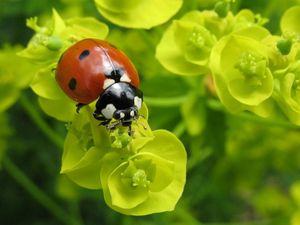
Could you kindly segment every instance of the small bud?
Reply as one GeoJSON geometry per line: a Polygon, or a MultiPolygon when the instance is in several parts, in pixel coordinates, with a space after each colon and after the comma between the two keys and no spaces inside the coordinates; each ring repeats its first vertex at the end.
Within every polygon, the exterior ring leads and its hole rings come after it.
{"type": "Polygon", "coordinates": [[[282,55],[288,55],[290,52],[292,45],[292,41],[289,39],[282,39],[277,42],[277,47],[279,51],[280,51],[282,55]]]}
{"type": "Polygon", "coordinates": [[[230,9],[230,4],[228,2],[222,1],[220,1],[216,3],[214,9],[214,10],[218,15],[221,19],[222,18],[226,17],[230,9]]]}
{"type": "Polygon", "coordinates": [[[124,148],[131,142],[132,138],[128,133],[126,130],[122,130],[122,128],[118,128],[110,134],[111,140],[112,138],[112,142],[111,146],[114,148],[124,148]]]}
{"type": "Polygon", "coordinates": [[[49,39],[47,41],[46,46],[49,50],[54,51],[58,51],[63,45],[62,41],[59,37],[51,36],[53,37],[49,37],[49,39]]]}

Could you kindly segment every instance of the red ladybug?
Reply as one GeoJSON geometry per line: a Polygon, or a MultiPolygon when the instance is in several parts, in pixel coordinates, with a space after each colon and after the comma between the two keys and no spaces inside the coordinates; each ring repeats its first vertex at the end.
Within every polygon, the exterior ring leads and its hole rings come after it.
{"type": "Polygon", "coordinates": [[[133,120],[138,117],[138,111],[141,107],[143,99],[143,93],[138,89],[139,85],[139,77],[136,69],[131,61],[124,53],[107,42],[102,40],[92,39],[84,39],[74,44],[65,51],[58,62],[56,70],[56,79],[60,87],[69,97],[77,102],[78,111],[83,105],[88,104],[97,99],[96,109],[93,114],[95,118],[102,121],[101,125],[108,125],[113,118],[117,121],[113,126],[120,124],[124,126],[130,126],[133,120]]]}

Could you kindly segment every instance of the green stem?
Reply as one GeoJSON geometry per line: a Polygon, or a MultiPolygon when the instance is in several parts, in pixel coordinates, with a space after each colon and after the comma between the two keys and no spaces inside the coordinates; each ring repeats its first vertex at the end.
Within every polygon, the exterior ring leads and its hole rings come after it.
{"type": "Polygon", "coordinates": [[[149,48],[150,49],[154,51],[155,51],[156,47],[156,43],[155,42],[151,36],[150,32],[142,29],[139,29],[138,31],[139,33],[142,37],[144,41],[148,44],[149,48]]]}
{"type": "Polygon", "coordinates": [[[264,220],[262,221],[257,221],[241,222],[228,222],[212,223],[204,223],[201,225],[271,225],[272,223],[272,221],[270,220],[264,220]]]}
{"type": "Polygon", "coordinates": [[[179,218],[187,224],[192,225],[202,225],[202,223],[195,218],[194,218],[192,214],[190,214],[188,210],[181,208],[179,208],[176,210],[176,214],[177,213],[179,218]]]}
{"type": "Polygon", "coordinates": [[[250,113],[243,112],[236,115],[232,115],[239,118],[249,120],[247,121],[252,121],[260,124],[264,124],[270,126],[275,126],[284,128],[295,129],[299,130],[300,128],[300,127],[295,125],[288,122],[280,121],[281,120],[276,121],[271,119],[263,118],[255,115],[251,115],[250,113]]]}
{"type": "MultiPolygon", "coordinates": [[[[285,128],[300,130],[300,126],[295,125],[287,121],[277,120],[266,118],[260,117],[254,114],[247,112],[241,112],[237,114],[229,114],[230,116],[255,122],[260,124],[264,124],[270,126],[275,126],[285,128]]],[[[226,112],[223,105],[217,100],[209,100],[208,102],[208,106],[213,109],[219,111],[226,112]]]]}
{"type": "Polygon", "coordinates": [[[62,149],[63,147],[64,140],[59,136],[58,136],[56,132],[53,131],[45,121],[44,121],[39,112],[37,112],[32,104],[29,100],[25,95],[21,95],[21,96],[19,99],[19,101],[27,113],[31,118],[32,120],[43,133],[59,148],[62,149]]]}
{"type": "Polygon", "coordinates": [[[58,205],[49,197],[37,186],[14,164],[11,160],[6,157],[6,158],[3,159],[3,166],[6,170],[15,180],[17,182],[36,200],[58,219],[62,222],[67,225],[73,224],[77,224],[77,222],[75,221],[58,205]]]}
{"type": "MultiPolygon", "coordinates": [[[[270,2],[263,12],[262,13],[265,18],[270,18],[273,13],[277,11],[278,7],[279,1],[273,0],[274,1],[270,1],[270,2]]],[[[286,7],[286,3],[285,5],[282,7],[286,7]]],[[[280,4],[282,4],[281,1],[280,4]]]]}
{"type": "Polygon", "coordinates": [[[179,106],[184,103],[184,102],[187,98],[186,96],[170,97],[161,98],[151,97],[145,96],[144,99],[147,105],[155,107],[172,107],[179,106]]]}
{"type": "Polygon", "coordinates": [[[79,203],[76,201],[71,201],[70,204],[70,211],[72,214],[72,216],[75,220],[76,218],[77,225],[82,225],[84,224],[81,216],[80,211],[79,203]]]}
{"type": "Polygon", "coordinates": [[[172,133],[176,135],[178,138],[183,135],[184,131],[185,133],[186,126],[184,122],[185,121],[180,121],[173,130],[172,133]]]}
{"type": "MultiPolygon", "coordinates": [[[[108,134],[105,128],[103,127],[99,129],[99,126],[94,123],[93,121],[95,120],[92,115],[94,113],[89,105],[86,105],[85,108],[87,111],[88,116],[90,120],[90,124],[92,132],[94,142],[95,146],[103,146],[103,148],[105,144],[109,144],[109,142],[105,142],[102,140],[107,140],[109,139],[108,134]]],[[[110,147],[110,145],[109,145],[105,147],[110,147]]]]}

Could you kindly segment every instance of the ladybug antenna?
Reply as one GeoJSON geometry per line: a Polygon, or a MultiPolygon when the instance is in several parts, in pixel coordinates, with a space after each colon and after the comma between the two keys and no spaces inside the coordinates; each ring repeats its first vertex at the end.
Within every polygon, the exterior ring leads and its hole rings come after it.
{"type": "Polygon", "coordinates": [[[79,113],[81,108],[87,104],[81,103],[77,103],[76,106],[76,112],[79,113]]]}

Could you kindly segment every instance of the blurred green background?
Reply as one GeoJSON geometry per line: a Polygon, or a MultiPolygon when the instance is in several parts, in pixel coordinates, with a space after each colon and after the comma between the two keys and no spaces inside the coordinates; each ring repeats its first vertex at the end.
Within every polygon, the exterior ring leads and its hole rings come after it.
{"type": "MultiPolygon", "coordinates": [[[[164,70],[155,59],[155,46],[161,37],[160,30],[167,26],[144,32],[120,28],[110,23],[99,15],[92,0],[0,0],[0,71],[9,71],[18,66],[18,61],[8,57],[7,51],[13,51],[11,46],[19,45],[26,46],[33,32],[25,26],[26,18],[37,16],[46,19],[50,16],[53,7],[65,18],[76,16],[92,16],[110,25],[109,39],[122,49],[131,57],[141,74],[142,80],[142,89],[149,98],[150,124],[153,129],[163,128],[175,132],[183,142],[189,154],[187,181],[183,196],[174,212],[138,217],[125,216],[115,212],[106,206],[101,192],[82,189],[71,182],[65,177],[59,174],[62,150],[60,147],[66,133],[65,124],[47,116],[41,111],[36,97],[28,87],[13,96],[11,107],[0,114],[0,160],[3,161],[0,171],[0,224],[7,225],[94,224],[119,225],[123,224],[156,225],[194,225],[206,224],[213,225],[251,225],[284,224],[300,225],[300,128],[286,124],[273,124],[257,118],[240,115],[231,115],[216,107],[212,107],[208,99],[205,105],[198,103],[206,115],[203,132],[195,136],[189,135],[181,111],[181,97],[189,94],[189,82],[164,70]],[[154,100],[157,96],[161,97],[178,96],[176,103],[165,106],[154,100]],[[139,43],[138,50],[134,43],[139,43]]],[[[285,9],[300,2],[289,0],[241,0],[235,2],[234,9],[235,13],[245,7],[270,19],[266,27],[274,34],[279,33],[279,19],[285,9]]],[[[212,9],[214,1],[200,1],[185,0],[182,9],[175,17],[179,17],[196,5],[198,9],[212,9]]],[[[0,85],[0,96],[10,95],[10,90],[4,89],[0,85]]],[[[0,83],[7,81],[2,77],[0,83]]]]}

